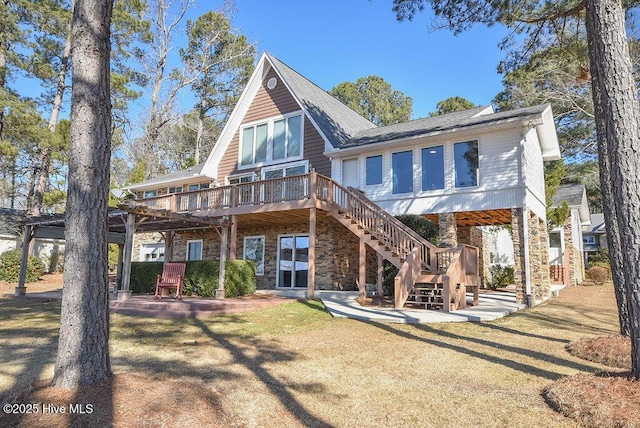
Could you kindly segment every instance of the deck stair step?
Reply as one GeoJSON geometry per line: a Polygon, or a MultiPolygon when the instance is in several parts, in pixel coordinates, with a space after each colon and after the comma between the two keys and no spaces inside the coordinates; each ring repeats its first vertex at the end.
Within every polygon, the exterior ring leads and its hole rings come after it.
{"type": "Polygon", "coordinates": [[[418,307],[426,309],[431,309],[442,310],[444,305],[443,294],[443,289],[444,287],[442,283],[430,282],[418,282],[410,293],[405,305],[407,307],[418,307]]]}

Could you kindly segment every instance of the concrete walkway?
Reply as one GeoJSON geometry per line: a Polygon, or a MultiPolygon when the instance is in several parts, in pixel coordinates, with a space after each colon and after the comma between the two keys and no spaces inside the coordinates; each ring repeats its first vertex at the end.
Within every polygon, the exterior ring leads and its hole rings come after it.
{"type": "MultiPolygon", "coordinates": [[[[448,313],[431,310],[405,308],[401,309],[369,306],[362,306],[356,301],[358,291],[330,291],[316,290],[315,297],[320,299],[330,314],[337,318],[349,318],[368,321],[413,324],[455,322],[486,322],[501,318],[524,308],[525,305],[516,303],[515,293],[507,291],[490,291],[482,292],[479,297],[479,305],[448,313]]],[[[131,301],[123,303],[111,300],[110,305],[112,311],[128,314],[154,317],[191,317],[249,311],[268,306],[284,303],[293,299],[306,299],[306,290],[257,290],[255,298],[223,299],[186,298],[180,302],[169,299],[155,301],[152,296],[133,296],[131,301]]],[[[39,298],[59,300],[61,296],[60,290],[46,293],[27,293],[27,298],[39,298]]],[[[552,286],[552,295],[556,296],[563,286],[552,286]]],[[[468,302],[472,301],[472,294],[467,294],[468,302]]]]}
{"type": "MultiPolygon", "coordinates": [[[[448,313],[431,310],[405,308],[401,309],[367,306],[362,306],[355,300],[358,296],[358,291],[326,291],[316,290],[315,297],[321,299],[326,308],[333,317],[340,318],[349,318],[370,321],[414,324],[452,322],[482,322],[491,321],[505,316],[524,308],[525,305],[516,303],[515,293],[509,292],[491,292],[481,293],[478,306],[448,313]]],[[[260,292],[276,294],[285,297],[292,297],[304,299],[306,295],[306,290],[265,290],[260,292]]],[[[472,294],[467,294],[468,301],[472,301],[472,294]]]]}

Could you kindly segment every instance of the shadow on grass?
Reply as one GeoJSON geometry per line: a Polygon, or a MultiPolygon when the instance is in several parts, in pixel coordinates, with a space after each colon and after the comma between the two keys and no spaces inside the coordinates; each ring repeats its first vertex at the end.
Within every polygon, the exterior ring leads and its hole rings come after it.
{"type": "Polygon", "coordinates": [[[495,324],[491,323],[477,323],[473,324],[480,327],[512,334],[544,340],[566,344],[570,343],[570,340],[535,334],[524,331],[514,329],[500,325],[495,324]]]}
{"type": "Polygon", "coordinates": [[[438,330],[423,324],[413,326],[418,330],[429,333],[432,337],[422,337],[396,328],[392,325],[368,321],[361,321],[365,323],[401,337],[441,348],[450,350],[492,363],[502,365],[511,369],[550,380],[558,380],[563,374],[525,363],[489,354],[473,349],[473,344],[489,347],[506,351],[562,366],[589,372],[594,372],[598,370],[596,366],[591,366],[564,359],[551,355],[527,349],[520,348],[469,336],[464,336],[444,331],[438,330]],[[463,341],[469,343],[469,346],[461,346],[441,340],[440,338],[463,341]]]}
{"type": "Polygon", "coordinates": [[[312,427],[330,427],[334,426],[311,414],[295,397],[288,388],[305,392],[313,391],[317,392],[324,389],[322,384],[302,384],[286,385],[270,373],[263,365],[264,363],[290,361],[296,358],[290,351],[285,352],[275,347],[267,347],[254,339],[254,343],[260,352],[255,356],[250,356],[239,346],[233,343],[227,335],[215,334],[201,319],[195,319],[191,321],[201,329],[206,336],[216,342],[231,354],[235,362],[245,367],[253,373],[270,391],[281,403],[293,417],[305,426],[312,427]]]}

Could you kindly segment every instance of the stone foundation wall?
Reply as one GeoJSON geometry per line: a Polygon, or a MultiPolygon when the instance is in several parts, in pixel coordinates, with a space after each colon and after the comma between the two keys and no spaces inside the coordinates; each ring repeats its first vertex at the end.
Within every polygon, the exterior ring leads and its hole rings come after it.
{"type": "MultiPolygon", "coordinates": [[[[359,276],[359,239],[335,219],[319,212],[316,225],[316,259],[315,288],[319,290],[356,290],[359,276]]],[[[265,258],[264,275],[258,275],[256,283],[258,289],[275,289],[277,282],[278,239],[281,235],[308,234],[309,222],[284,223],[264,226],[264,225],[255,226],[237,216],[237,227],[236,259],[244,259],[244,238],[250,236],[265,236],[265,258]]],[[[193,231],[176,233],[173,243],[173,261],[182,261],[186,260],[187,241],[192,240],[202,240],[202,260],[219,260],[221,239],[215,230],[195,230],[193,231]]],[[[375,284],[377,279],[377,253],[366,244],[366,283],[375,284]]],[[[135,240],[134,260],[137,260],[141,243],[165,242],[159,233],[154,234],[137,234],[135,240]]]]}
{"type": "Polygon", "coordinates": [[[582,239],[580,236],[576,237],[573,236],[573,229],[571,223],[573,215],[568,217],[563,226],[564,231],[565,249],[567,253],[567,257],[565,258],[568,262],[568,266],[565,266],[565,269],[568,269],[569,281],[570,285],[581,284],[585,278],[585,271],[583,253],[575,247],[580,245],[580,241],[576,246],[576,242],[582,239]]]}

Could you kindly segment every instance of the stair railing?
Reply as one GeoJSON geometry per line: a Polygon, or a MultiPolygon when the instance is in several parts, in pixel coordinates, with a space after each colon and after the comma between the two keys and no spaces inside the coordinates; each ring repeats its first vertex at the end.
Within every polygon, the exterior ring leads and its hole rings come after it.
{"type": "MultiPolygon", "coordinates": [[[[437,248],[414,231],[366,197],[358,190],[351,188],[346,188],[341,185],[330,180],[326,185],[331,188],[331,191],[325,191],[327,198],[323,198],[324,194],[318,194],[319,198],[336,204],[341,212],[347,215],[357,224],[386,246],[395,254],[405,260],[414,248],[418,248],[422,268],[433,272],[435,267],[435,256],[437,248]]],[[[318,180],[318,189],[324,188],[323,183],[318,180]]]]}

